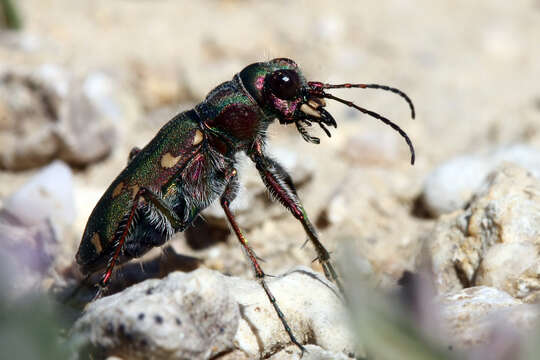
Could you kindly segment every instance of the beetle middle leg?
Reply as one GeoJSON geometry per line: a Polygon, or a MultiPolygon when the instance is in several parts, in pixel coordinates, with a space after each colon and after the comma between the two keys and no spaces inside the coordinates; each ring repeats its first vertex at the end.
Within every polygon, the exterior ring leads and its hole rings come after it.
{"type": "Polygon", "coordinates": [[[128,156],[128,159],[127,164],[128,164],[138,155],[141,150],[139,147],[133,147],[130,152],[128,156]]]}
{"type": "Polygon", "coordinates": [[[296,339],[289,325],[274,296],[271,292],[265,280],[266,275],[263,271],[258,262],[255,253],[248,244],[237,223],[234,216],[230,210],[229,206],[236,196],[238,187],[238,180],[236,174],[236,170],[233,170],[230,175],[228,184],[220,200],[222,207],[231,226],[247,255],[253,267],[257,281],[260,283],[286,331],[289,336],[292,343],[299,347],[303,355],[305,349],[296,339]]]}
{"type": "Polygon", "coordinates": [[[290,176],[280,164],[274,160],[265,156],[261,153],[254,153],[251,157],[255,163],[258,170],[265,185],[278,201],[284,205],[301,223],[311,242],[314,246],[317,253],[317,258],[320,263],[327,278],[335,283],[343,295],[345,295],[344,289],[339,279],[338,275],[330,261],[330,254],[320,241],[315,228],[310,221],[302,205],[290,176]]]}
{"type": "Polygon", "coordinates": [[[115,239],[115,248],[114,253],[110,259],[103,277],[99,285],[99,290],[95,297],[96,298],[100,297],[103,290],[107,285],[110,280],[112,273],[124,246],[126,238],[127,238],[133,226],[136,212],[141,205],[141,200],[151,203],[155,206],[156,210],[160,212],[170,223],[174,229],[178,229],[182,228],[182,221],[173,210],[164,202],[161,197],[143,186],[136,194],[133,199],[133,204],[127,216],[126,221],[119,229],[117,239],[115,239]]]}

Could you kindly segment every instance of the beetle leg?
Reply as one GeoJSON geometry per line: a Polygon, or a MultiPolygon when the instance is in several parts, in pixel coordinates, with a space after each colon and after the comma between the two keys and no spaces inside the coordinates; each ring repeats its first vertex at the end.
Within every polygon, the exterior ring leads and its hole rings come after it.
{"type": "Polygon", "coordinates": [[[327,278],[335,283],[343,295],[345,293],[336,271],[330,261],[330,254],[320,241],[315,228],[310,221],[301,203],[291,178],[284,168],[274,160],[267,157],[260,153],[254,153],[250,156],[255,163],[257,168],[264,183],[274,197],[290,211],[296,219],[300,221],[306,232],[317,253],[317,257],[327,278]]]}
{"type": "Polygon", "coordinates": [[[229,206],[236,196],[239,185],[235,170],[232,170],[229,182],[220,200],[221,205],[232,228],[241,244],[253,267],[255,274],[257,280],[264,290],[270,302],[274,308],[292,343],[299,347],[303,355],[305,349],[296,339],[290,327],[287,322],[285,317],[278,305],[276,299],[271,292],[265,280],[266,275],[263,271],[258,262],[257,257],[254,252],[248,244],[237,223],[234,216],[230,210],[229,206]]]}
{"type": "MultiPolygon", "coordinates": [[[[305,141],[308,142],[315,144],[320,144],[320,139],[317,137],[311,136],[308,131],[298,120],[295,124],[298,130],[305,141]]],[[[311,123],[307,123],[310,125],[311,127],[311,123]]]]}
{"type": "Polygon", "coordinates": [[[145,191],[142,196],[145,200],[152,203],[156,208],[158,210],[162,213],[176,230],[179,231],[178,229],[183,229],[184,225],[183,220],[179,218],[177,214],[161,197],[150,190],[146,188],[140,189],[145,191]]]}
{"type": "Polygon", "coordinates": [[[107,285],[110,280],[114,267],[121,253],[123,246],[133,224],[135,213],[140,204],[140,200],[143,199],[153,204],[156,208],[159,211],[166,217],[174,228],[177,229],[182,227],[182,221],[176,214],[160,197],[150,190],[144,187],[142,187],[136,194],[134,198],[133,203],[126,222],[118,239],[115,241],[116,245],[114,253],[109,262],[105,273],[100,283],[100,287],[95,297],[96,298],[100,297],[103,290],[107,285]]]}

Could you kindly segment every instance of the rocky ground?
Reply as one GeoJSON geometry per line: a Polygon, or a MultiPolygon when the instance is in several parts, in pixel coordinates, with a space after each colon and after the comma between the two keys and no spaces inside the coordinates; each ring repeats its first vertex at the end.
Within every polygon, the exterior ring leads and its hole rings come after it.
{"type": "MultiPolygon", "coordinates": [[[[417,118],[411,121],[406,103],[392,93],[374,90],[339,90],[336,94],[389,117],[407,131],[416,148],[416,164],[410,167],[408,149],[401,136],[377,120],[330,101],[327,108],[339,122],[330,139],[321,133],[321,145],[304,143],[295,128],[275,124],[269,129],[270,151],[291,173],[306,209],[334,257],[350,292],[350,321],[341,320],[346,306],[334,287],[320,277],[321,268],[310,245],[302,247],[306,237],[300,224],[279,205],[270,201],[253,165],[244,158],[239,172],[243,187],[233,207],[240,225],[267,273],[278,276],[268,281],[300,341],[309,344],[304,359],[346,359],[353,355],[375,359],[426,358],[516,359],[517,354],[527,359],[538,316],[540,277],[540,115],[539,63],[540,1],[367,2],[348,1],[172,1],[100,0],[75,2],[67,0],[23,0],[18,3],[25,23],[21,32],[0,31],[0,228],[3,294],[1,305],[15,325],[20,317],[12,305],[42,290],[64,297],[80,278],[72,262],[92,207],[125,164],[132,146],[144,146],[169,118],[201,101],[211,89],[250,63],[278,57],[294,58],[311,81],[383,83],[405,90],[416,104],[417,118]],[[400,331],[403,312],[410,331],[400,331]]],[[[287,359],[300,357],[298,349],[290,344],[262,291],[252,279],[252,272],[218,205],[204,211],[204,220],[134,264],[128,264],[114,277],[111,294],[89,305],[72,330],[72,336],[100,357],[139,358],[287,359]]],[[[90,288],[77,293],[79,305],[92,297],[90,288]]],[[[27,337],[0,336],[5,344],[27,337]]],[[[29,346],[10,346],[15,357],[20,349],[34,349],[29,346]]],[[[18,334],[6,324],[0,333],[18,334]]],[[[81,315],[75,311],[67,323],[71,324],[81,315]]]]}

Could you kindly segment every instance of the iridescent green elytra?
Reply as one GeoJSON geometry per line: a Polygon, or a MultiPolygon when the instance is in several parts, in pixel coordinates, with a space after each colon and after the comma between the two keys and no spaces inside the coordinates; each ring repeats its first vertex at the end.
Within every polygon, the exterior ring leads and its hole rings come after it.
{"type": "Polygon", "coordinates": [[[115,265],[142,255],[153,247],[162,245],[176,232],[182,231],[193,222],[200,212],[218,198],[234,231],[249,257],[257,278],[266,292],[292,342],[304,349],[294,336],[265,282],[265,276],[254,254],[241,232],[229,207],[236,196],[238,185],[235,154],[243,151],[254,162],[262,180],[272,195],[300,221],[316,251],[326,276],[342,288],[327,251],[322,244],[299,199],[291,178],[280,164],[265,153],[266,130],[276,118],[282,124],[294,124],[305,141],[318,144],[320,140],[308,133],[306,127],[316,123],[330,136],[327,126],[337,127],[335,120],[325,109],[325,98],[336,100],[384,122],[400,133],[408,143],[414,162],[414,150],[408,136],[394,123],[378,114],[325,92],[333,88],[377,88],[394,92],[403,97],[409,104],[414,118],[414,108],[409,98],[397,89],[375,84],[351,84],[333,85],[316,82],[307,82],[295,62],[289,59],[280,58],[269,61],[251,64],[234,76],[232,80],[221,84],[211,91],[204,101],[191,110],[179,114],[169,121],[143,149],[135,149],[131,152],[127,166],[112,183],[97,204],[88,220],[76,258],[82,272],[86,274],[103,271],[102,288],[109,282],[115,265]]]}

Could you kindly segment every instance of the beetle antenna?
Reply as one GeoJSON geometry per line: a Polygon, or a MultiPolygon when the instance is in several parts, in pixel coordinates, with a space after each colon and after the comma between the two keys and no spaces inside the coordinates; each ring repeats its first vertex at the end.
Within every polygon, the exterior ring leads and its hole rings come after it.
{"type": "Polygon", "coordinates": [[[357,105],[350,101],[339,98],[331,94],[325,93],[323,92],[322,96],[326,98],[335,100],[344,104],[350,107],[352,107],[379,120],[393,128],[396,131],[404,138],[410,149],[411,155],[411,164],[414,164],[415,160],[415,151],[412,143],[405,131],[401,129],[398,125],[386,118],[374,112],[361,107],[357,105]]]}
{"type": "Polygon", "coordinates": [[[379,89],[392,92],[399,95],[407,102],[410,108],[411,112],[411,116],[414,120],[415,116],[415,110],[414,105],[412,101],[407,94],[400,90],[396,88],[390,87],[385,85],[375,84],[352,84],[348,83],[342,84],[330,84],[315,82],[310,82],[309,85],[313,87],[325,89],[351,88],[360,88],[364,89],[366,88],[379,89]]]}

